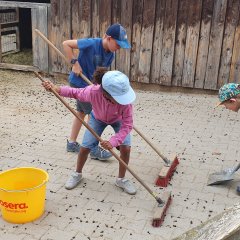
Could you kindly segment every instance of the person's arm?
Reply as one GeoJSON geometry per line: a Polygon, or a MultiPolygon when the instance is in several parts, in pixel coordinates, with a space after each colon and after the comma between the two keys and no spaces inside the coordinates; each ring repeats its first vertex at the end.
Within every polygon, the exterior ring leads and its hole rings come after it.
{"type": "Polygon", "coordinates": [[[71,98],[79,99],[80,101],[87,102],[91,102],[91,90],[92,86],[88,86],[84,88],[72,88],[68,86],[58,86],[49,81],[44,81],[43,83],[42,81],[42,85],[47,91],[51,91],[51,89],[58,93],[61,96],[71,98]]]}
{"type": "Polygon", "coordinates": [[[118,133],[111,137],[109,141],[112,146],[112,147],[116,147],[122,144],[127,135],[130,133],[133,128],[133,107],[130,103],[130,105],[125,106],[122,114],[122,122],[121,127],[118,133]]]}
{"type": "Polygon", "coordinates": [[[91,85],[84,88],[72,88],[68,86],[61,86],[59,91],[59,95],[63,96],[64,97],[70,98],[74,98],[79,100],[83,102],[92,102],[92,97],[91,99],[92,94],[91,87],[92,89],[93,85],[91,85]]]}
{"type": "Polygon", "coordinates": [[[78,61],[76,61],[72,63],[70,62],[74,59],[78,59],[77,58],[74,54],[74,49],[78,49],[78,45],[77,40],[67,40],[63,42],[63,47],[65,54],[69,61],[72,65],[72,70],[76,75],[80,75],[78,74],[82,73],[82,69],[78,61]]]}

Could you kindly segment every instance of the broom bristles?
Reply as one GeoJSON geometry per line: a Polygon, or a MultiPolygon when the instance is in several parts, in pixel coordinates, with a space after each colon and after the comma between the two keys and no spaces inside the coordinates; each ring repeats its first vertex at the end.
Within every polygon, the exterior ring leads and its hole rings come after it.
{"type": "Polygon", "coordinates": [[[166,215],[166,212],[169,207],[169,206],[171,202],[172,198],[170,193],[165,193],[165,198],[168,198],[165,201],[165,202],[164,206],[160,207],[159,206],[157,207],[153,218],[152,225],[154,227],[160,227],[162,224],[166,215]]]}
{"type": "Polygon", "coordinates": [[[164,176],[158,176],[158,177],[155,182],[156,185],[159,186],[163,187],[167,187],[168,184],[171,179],[171,178],[173,174],[176,169],[176,168],[179,163],[179,159],[178,161],[177,155],[172,162],[167,172],[164,176]]]}

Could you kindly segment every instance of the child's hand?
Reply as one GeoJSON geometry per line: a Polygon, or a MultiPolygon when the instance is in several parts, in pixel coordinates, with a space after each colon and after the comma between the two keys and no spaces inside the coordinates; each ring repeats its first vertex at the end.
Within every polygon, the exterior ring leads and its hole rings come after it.
{"type": "Polygon", "coordinates": [[[42,84],[43,87],[48,91],[54,90],[55,91],[58,93],[60,92],[60,88],[59,87],[54,85],[52,82],[48,81],[43,81],[42,84]]]}
{"type": "Polygon", "coordinates": [[[108,141],[103,141],[101,142],[100,143],[101,147],[102,147],[107,150],[109,150],[113,148],[110,142],[108,141]]]}
{"type": "Polygon", "coordinates": [[[42,85],[47,91],[50,91],[53,85],[50,81],[44,81],[43,80],[42,85]]]}

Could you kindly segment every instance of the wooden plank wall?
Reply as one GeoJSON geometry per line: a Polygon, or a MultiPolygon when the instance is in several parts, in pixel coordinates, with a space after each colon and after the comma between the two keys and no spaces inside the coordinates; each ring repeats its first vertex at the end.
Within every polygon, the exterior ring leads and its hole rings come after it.
{"type": "Polygon", "coordinates": [[[34,31],[37,29],[43,34],[47,37],[48,29],[48,7],[46,6],[42,6],[40,7],[31,9],[32,21],[32,36],[33,56],[33,65],[38,67],[43,71],[48,71],[49,62],[47,61],[49,60],[48,53],[48,45],[37,36],[34,31]]]}
{"type": "Polygon", "coordinates": [[[201,24],[198,46],[198,52],[196,65],[195,78],[194,84],[195,88],[204,88],[205,72],[206,74],[209,45],[210,34],[212,18],[214,0],[203,0],[202,9],[201,24]]]}
{"type": "Polygon", "coordinates": [[[154,19],[155,12],[153,12],[155,8],[156,1],[154,0],[144,0],[143,5],[142,18],[142,22],[141,35],[139,39],[135,39],[135,41],[139,41],[140,46],[139,51],[140,51],[139,55],[139,59],[136,60],[139,62],[137,79],[136,80],[140,82],[148,83],[150,79],[151,61],[152,51],[154,24],[155,17],[154,19]]]}
{"type": "Polygon", "coordinates": [[[194,85],[195,74],[197,55],[199,37],[200,25],[200,20],[202,9],[202,0],[197,0],[193,2],[194,1],[190,0],[188,2],[187,0],[188,12],[187,26],[186,41],[186,45],[184,55],[184,60],[182,82],[182,86],[187,87],[193,87],[194,85]]]}
{"type": "Polygon", "coordinates": [[[213,11],[212,24],[210,34],[209,48],[208,55],[207,66],[205,78],[204,88],[209,89],[216,89],[217,85],[218,72],[219,70],[221,52],[223,39],[223,34],[225,22],[227,4],[227,0],[218,0],[214,2],[214,7],[213,11]]]}
{"type": "MultiPolygon", "coordinates": [[[[71,1],[63,0],[51,0],[51,24],[49,30],[48,28],[48,33],[49,39],[62,53],[63,51],[62,42],[67,39],[71,39],[72,27],[71,25],[72,11],[71,7],[72,5],[71,1]]],[[[67,73],[69,72],[69,68],[66,63],[56,52],[51,49],[49,53],[50,63],[51,63],[49,67],[53,73],[54,72],[67,73]]]]}
{"type": "MultiPolygon", "coordinates": [[[[220,87],[225,83],[227,83],[230,75],[231,60],[233,55],[233,49],[234,37],[236,29],[238,25],[239,13],[240,1],[236,0],[229,0],[228,3],[225,21],[224,33],[222,47],[222,52],[220,62],[219,72],[218,79],[218,87],[220,87]]],[[[238,80],[232,77],[231,76],[230,81],[234,81],[238,80]]],[[[236,57],[237,50],[236,48],[234,52],[234,53],[236,57]]],[[[232,66],[237,66],[235,62],[232,66]]],[[[239,77],[238,73],[237,76],[239,77]]],[[[238,41],[237,38],[236,41],[238,41]]]]}
{"type": "Polygon", "coordinates": [[[177,17],[178,1],[172,0],[166,0],[165,11],[164,9],[163,35],[162,46],[161,57],[161,61],[160,76],[159,83],[162,85],[171,85],[172,79],[174,53],[175,39],[177,17]]]}
{"type": "MultiPolygon", "coordinates": [[[[237,20],[237,25],[235,31],[234,37],[233,46],[231,49],[232,51],[232,55],[230,71],[230,76],[229,78],[230,82],[240,82],[240,49],[239,45],[240,39],[240,21],[239,14],[237,20]]],[[[237,9],[238,13],[239,13],[240,9],[239,6],[237,9]]]]}
{"type": "MultiPolygon", "coordinates": [[[[122,71],[128,75],[132,81],[140,82],[148,84],[152,83],[161,85],[216,90],[223,84],[229,82],[240,82],[240,0],[120,0],[51,0],[51,26],[49,32],[50,39],[62,52],[62,42],[67,39],[90,37],[102,37],[110,24],[119,22],[126,28],[129,40],[132,46],[131,50],[119,50],[111,67],[122,71]]],[[[66,65],[55,53],[51,52],[50,57],[53,72],[68,72],[66,65]]]]}

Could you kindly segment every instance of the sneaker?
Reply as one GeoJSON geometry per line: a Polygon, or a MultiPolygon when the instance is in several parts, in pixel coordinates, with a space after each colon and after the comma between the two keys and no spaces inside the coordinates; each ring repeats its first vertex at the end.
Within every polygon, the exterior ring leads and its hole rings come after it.
{"type": "Polygon", "coordinates": [[[72,142],[70,143],[67,139],[67,152],[79,152],[80,150],[81,145],[77,142],[72,142]]]}
{"type": "Polygon", "coordinates": [[[98,146],[96,147],[95,148],[91,150],[90,155],[91,159],[100,160],[105,160],[109,159],[112,155],[110,152],[98,146]]]}
{"type": "Polygon", "coordinates": [[[83,177],[82,178],[82,173],[73,172],[67,181],[65,185],[65,188],[68,190],[70,190],[74,188],[79,184],[83,177]]]}
{"type": "Polygon", "coordinates": [[[119,180],[118,178],[115,183],[116,186],[121,188],[127,193],[132,195],[136,194],[136,189],[131,181],[127,179],[123,178],[119,180]]]}

